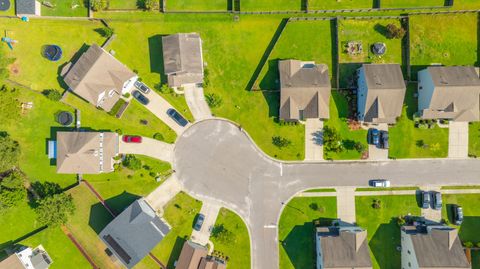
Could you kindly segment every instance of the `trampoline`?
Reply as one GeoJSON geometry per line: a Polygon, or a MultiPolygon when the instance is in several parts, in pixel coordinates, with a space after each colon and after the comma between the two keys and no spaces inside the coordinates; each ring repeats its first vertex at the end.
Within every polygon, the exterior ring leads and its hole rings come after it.
{"type": "Polygon", "coordinates": [[[386,45],[385,43],[377,42],[372,45],[372,52],[376,55],[380,56],[385,54],[386,52],[386,45]]]}
{"type": "Polygon", "coordinates": [[[9,10],[10,6],[10,0],[0,0],[0,11],[5,11],[9,10]]]}
{"type": "Polygon", "coordinates": [[[57,119],[58,123],[59,123],[63,126],[68,126],[72,124],[73,122],[73,114],[69,112],[65,111],[63,111],[58,114],[57,119]]]}
{"type": "Polygon", "coordinates": [[[62,55],[62,50],[59,46],[55,45],[46,45],[44,49],[44,57],[51,61],[57,61],[61,59],[62,55]]]}

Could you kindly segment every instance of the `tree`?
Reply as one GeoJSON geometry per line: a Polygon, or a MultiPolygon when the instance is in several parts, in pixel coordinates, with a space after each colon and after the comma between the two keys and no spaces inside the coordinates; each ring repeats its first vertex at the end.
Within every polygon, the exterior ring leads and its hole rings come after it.
{"type": "Polygon", "coordinates": [[[42,182],[36,181],[31,184],[36,193],[42,198],[50,197],[54,195],[62,193],[63,190],[59,184],[52,182],[42,182]]]}
{"type": "Polygon", "coordinates": [[[342,139],[340,135],[336,130],[334,127],[325,126],[323,130],[323,138],[324,146],[326,151],[339,153],[339,152],[343,151],[344,148],[342,143],[342,139]]]}
{"type": "Polygon", "coordinates": [[[225,244],[232,244],[236,242],[236,237],[234,233],[230,231],[222,224],[218,225],[216,225],[213,227],[211,235],[214,238],[218,241],[225,244]]]}
{"type": "Polygon", "coordinates": [[[42,94],[48,98],[49,99],[53,101],[57,101],[61,100],[62,96],[62,94],[58,91],[54,89],[50,89],[42,91],[42,94]]]}
{"type": "Polygon", "coordinates": [[[142,8],[143,8],[147,10],[151,10],[158,9],[159,7],[159,1],[157,0],[142,0],[142,8]]]}
{"type": "Polygon", "coordinates": [[[73,214],[75,210],[75,207],[72,196],[69,194],[62,193],[60,194],[56,194],[52,196],[47,197],[38,201],[38,206],[35,210],[37,214],[37,220],[41,225],[56,226],[64,224],[68,221],[69,216],[73,214]]]}
{"type": "Polygon", "coordinates": [[[20,147],[17,141],[12,140],[7,132],[0,132],[0,172],[6,171],[13,168],[17,163],[20,152],[20,147]]]}
{"type": "Polygon", "coordinates": [[[209,106],[209,107],[214,108],[221,106],[222,102],[223,102],[222,98],[218,95],[214,93],[210,93],[205,95],[206,101],[209,106]]]}
{"type": "Polygon", "coordinates": [[[272,138],[272,144],[278,147],[279,148],[281,148],[289,146],[291,143],[291,141],[283,137],[279,136],[275,136],[273,137],[272,138]]]}
{"type": "Polygon", "coordinates": [[[386,26],[387,32],[387,38],[392,39],[400,39],[404,37],[406,33],[405,29],[402,27],[397,27],[397,26],[393,24],[389,24],[386,26]]]}
{"type": "Polygon", "coordinates": [[[20,201],[24,199],[27,194],[26,190],[24,186],[25,179],[23,175],[18,171],[12,171],[6,176],[0,179],[0,210],[14,206],[20,201]]]}
{"type": "Polygon", "coordinates": [[[124,166],[132,170],[138,170],[142,168],[142,164],[141,160],[137,159],[134,155],[126,155],[126,156],[122,163],[123,165],[124,166]]]}
{"type": "Polygon", "coordinates": [[[108,4],[107,0],[91,0],[91,9],[94,11],[99,11],[103,10],[107,8],[108,4]]]}

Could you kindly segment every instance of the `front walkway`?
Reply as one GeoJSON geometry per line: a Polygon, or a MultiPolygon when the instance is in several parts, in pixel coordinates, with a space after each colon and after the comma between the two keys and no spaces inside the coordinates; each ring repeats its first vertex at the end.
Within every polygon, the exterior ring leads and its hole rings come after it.
{"type": "Polygon", "coordinates": [[[337,201],[337,217],[344,222],[353,224],[356,222],[355,193],[355,187],[336,187],[337,201]]]}
{"type": "Polygon", "coordinates": [[[184,85],[184,93],[186,102],[196,122],[197,121],[205,119],[212,118],[212,114],[204,96],[204,92],[203,88],[193,84],[191,85],[184,85]]]}
{"type": "Polygon", "coordinates": [[[173,157],[174,145],[170,144],[150,138],[142,137],[142,143],[124,143],[120,136],[119,147],[119,154],[138,154],[147,156],[171,163],[173,162],[173,157]]]}
{"type": "Polygon", "coordinates": [[[200,211],[200,214],[203,214],[205,217],[203,224],[200,231],[193,230],[191,236],[192,241],[201,245],[206,245],[209,241],[210,236],[216,221],[219,212],[221,207],[219,204],[213,201],[209,201],[205,200],[200,211]]]}
{"type": "Polygon", "coordinates": [[[323,121],[319,119],[307,119],[305,123],[305,161],[316,161],[323,160],[323,121]]]}
{"type": "Polygon", "coordinates": [[[175,174],[172,174],[169,178],[158,187],[145,198],[151,207],[156,211],[162,213],[165,205],[177,194],[182,191],[183,187],[179,180],[177,178],[175,174]]]}
{"type": "Polygon", "coordinates": [[[449,121],[449,139],[448,158],[468,158],[468,148],[469,138],[468,134],[469,128],[468,122],[461,122],[449,121]]]}

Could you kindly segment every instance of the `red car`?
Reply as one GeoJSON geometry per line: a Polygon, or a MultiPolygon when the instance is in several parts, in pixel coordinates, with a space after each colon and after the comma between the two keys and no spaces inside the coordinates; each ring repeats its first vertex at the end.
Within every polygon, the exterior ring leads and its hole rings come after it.
{"type": "Polygon", "coordinates": [[[141,143],[142,141],[142,137],[140,136],[134,136],[128,135],[124,135],[122,139],[123,139],[123,142],[128,143],[141,143]]]}

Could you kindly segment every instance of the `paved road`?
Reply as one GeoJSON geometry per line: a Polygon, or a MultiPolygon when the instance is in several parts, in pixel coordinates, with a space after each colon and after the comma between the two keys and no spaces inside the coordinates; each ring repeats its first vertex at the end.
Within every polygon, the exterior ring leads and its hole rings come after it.
{"type": "Polygon", "coordinates": [[[480,184],[480,160],[468,159],[438,159],[385,161],[301,163],[285,163],[273,160],[265,156],[238,127],[229,122],[220,120],[206,120],[193,125],[180,136],[176,144],[174,155],[174,168],[177,172],[176,175],[183,184],[186,191],[199,199],[212,199],[224,206],[237,212],[245,221],[251,235],[252,269],[275,269],[279,267],[277,223],[284,204],[297,193],[306,189],[343,186],[366,186],[369,179],[376,178],[388,178],[394,186],[427,185],[453,185],[480,184]]]}

